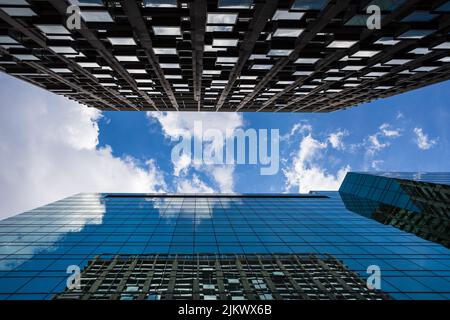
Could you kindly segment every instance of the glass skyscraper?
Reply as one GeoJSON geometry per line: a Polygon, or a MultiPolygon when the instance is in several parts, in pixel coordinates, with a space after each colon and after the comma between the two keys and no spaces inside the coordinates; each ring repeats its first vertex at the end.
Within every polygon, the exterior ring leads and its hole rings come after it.
{"type": "Polygon", "coordinates": [[[103,275],[105,281],[96,285],[97,278],[88,279],[90,292],[100,294],[109,292],[104,284],[123,288],[112,298],[125,299],[155,299],[174,298],[173,291],[168,297],[160,290],[172,286],[185,271],[187,280],[193,275],[192,266],[197,266],[197,274],[202,273],[193,284],[177,289],[184,298],[211,299],[252,297],[258,299],[273,299],[290,296],[282,288],[274,295],[275,286],[288,282],[305,294],[300,297],[330,298],[308,292],[309,281],[321,280],[337,290],[347,290],[350,285],[355,292],[368,292],[361,286],[371,274],[367,272],[369,266],[379,266],[381,273],[381,294],[393,299],[450,299],[450,249],[349,211],[344,204],[338,192],[314,192],[307,195],[184,195],[126,194],[79,194],[4,220],[0,222],[0,299],[52,299],[67,294],[68,266],[79,266],[82,278],[103,275]],[[132,285],[117,280],[117,273],[144,270],[154,278],[161,280],[159,284],[139,280],[140,275],[127,274],[127,280],[134,281],[132,285]],[[277,278],[287,275],[290,270],[305,270],[311,278],[300,278],[291,272],[291,278],[277,282],[277,278]],[[178,265],[178,276],[173,273],[164,275],[168,262],[171,266],[178,265]],[[250,295],[239,294],[239,280],[250,295]],[[212,271],[226,280],[204,275],[212,271]],[[191,292],[196,285],[202,287],[202,292],[191,292]],[[195,283],[199,277],[211,282],[195,283]],[[334,280],[323,273],[338,275],[334,280]],[[222,274],[237,274],[232,279],[222,274]],[[274,262],[280,267],[274,269],[274,262]],[[259,269],[251,271],[254,265],[259,269]]]}
{"type": "Polygon", "coordinates": [[[405,231],[413,233],[423,238],[443,245],[450,248],[450,173],[358,173],[350,172],[346,176],[339,190],[341,196],[347,208],[352,211],[385,224],[394,226],[405,231]]]}

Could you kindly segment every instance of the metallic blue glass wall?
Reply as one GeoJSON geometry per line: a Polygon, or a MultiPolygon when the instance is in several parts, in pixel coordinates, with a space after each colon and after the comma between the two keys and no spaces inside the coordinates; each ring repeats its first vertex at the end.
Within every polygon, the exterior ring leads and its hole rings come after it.
{"type": "Polygon", "coordinates": [[[7,219],[0,222],[0,299],[51,299],[55,293],[64,291],[68,275],[65,271],[69,265],[79,265],[82,270],[90,258],[100,254],[185,253],[328,253],[338,258],[364,278],[368,276],[366,270],[369,265],[379,265],[382,273],[382,289],[396,299],[450,299],[450,250],[438,245],[348,211],[343,204],[338,192],[327,192],[325,197],[229,197],[223,196],[201,197],[184,197],[132,195],[119,197],[102,194],[79,194],[7,219]]]}

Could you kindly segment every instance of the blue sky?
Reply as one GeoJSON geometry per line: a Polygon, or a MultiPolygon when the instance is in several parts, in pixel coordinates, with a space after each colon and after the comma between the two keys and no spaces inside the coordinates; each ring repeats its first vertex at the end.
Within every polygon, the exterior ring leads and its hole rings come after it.
{"type": "Polygon", "coordinates": [[[449,125],[450,119],[450,81],[445,82],[341,111],[324,114],[274,113],[177,113],[103,112],[88,108],[4,74],[0,74],[0,167],[0,217],[5,217],[80,192],[231,192],[244,193],[261,192],[307,192],[311,190],[336,190],[348,170],[417,171],[450,171],[449,125]],[[191,130],[195,120],[201,120],[206,127],[220,129],[280,129],[280,169],[276,175],[261,176],[259,165],[197,165],[171,161],[171,151],[179,137],[191,130]]]}
{"type": "MultiPolygon", "coordinates": [[[[450,171],[449,133],[450,111],[448,100],[450,96],[450,82],[446,82],[385,99],[379,100],[349,109],[326,114],[272,113],[243,113],[243,129],[254,128],[279,129],[281,135],[287,135],[296,124],[310,125],[312,138],[320,142],[325,142],[331,133],[342,132],[342,148],[334,148],[331,144],[320,150],[321,155],[315,160],[326,173],[334,176],[340,168],[348,166],[353,170],[418,171],[450,171]],[[419,147],[417,139],[420,131],[429,143],[419,147]],[[377,149],[371,141],[371,136],[375,136],[380,145],[377,149]],[[382,125],[392,136],[383,135],[382,125]],[[371,148],[375,148],[373,154],[367,151],[371,148]]],[[[169,185],[173,188],[171,176],[173,169],[170,156],[171,149],[175,143],[164,137],[161,125],[157,120],[150,120],[145,114],[132,112],[104,112],[99,124],[100,131],[99,138],[100,145],[110,145],[115,156],[131,155],[142,162],[150,158],[154,159],[165,173],[169,185]]],[[[235,181],[233,191],[241,193],[252,192],[286,192],[286,177],[281,169],[275,176],[260,176],[259,165],[235,165],[235,181]]],[[[297,132],[287,140],[280,140],[280,156],[289,164],[299,149],[300,142],[308,135],[308,131],[303,133],[297,132]]],[[[214,185],[204,173],[196,172],[205,180],[214,185]]],[[[294,187],[288,191],[297,192],[294,187]]]]}

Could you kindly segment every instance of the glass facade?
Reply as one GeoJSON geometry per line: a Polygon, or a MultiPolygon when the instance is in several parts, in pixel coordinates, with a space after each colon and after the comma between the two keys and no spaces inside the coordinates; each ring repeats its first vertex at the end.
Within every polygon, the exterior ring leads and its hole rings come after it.
{"type": "Polygon", "coordinates": [[[339,190],[345,205],[348,209],[362,215],[415,234],[425,239],[450,247],[450,174],[442,173],[354,173],[350,172],[346,176],[339,190]]]}
{"type": "Polygon", "coordinates": [[[338,192],[321,192],[302,196],[274,195],[197,195],[91,194],[79,194],[4,220],[0,222],[0,299],[50,299],[65,291],[68,275],[66,271],[69,265],[78,265],[82,271],[98,256],[106,255],[181,254],[187,255],[212,254],[330,254],[363,279],[368,278],[367,268],[372,265],[378,265],[381,271],[381,290],[394,299],[450,299],[450,250],[440,245],[356,214],[346,208],[338,192]]]}
{"type": "Polygon", "coordinates": [[[381,177],[391,178],[398,179],[416,181],[421,182],[425,182],[439,184],[450,185],[450,173],[446,172],[356,172],[353,174],[358,174],[371,175],[381,177]]]}

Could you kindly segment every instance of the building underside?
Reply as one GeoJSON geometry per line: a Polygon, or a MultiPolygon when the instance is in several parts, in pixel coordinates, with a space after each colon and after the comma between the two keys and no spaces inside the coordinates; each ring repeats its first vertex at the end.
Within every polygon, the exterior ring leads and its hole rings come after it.
{"type": "Polygon", "coordinates": [[[88,106],[102,110],[197,111],[331,112],[450,79],[450,2],[442,0],[419,1],[415,0],[315,0],[264,1],[258,0],[146,0],[142,1],[128,0],[115,1],[99,0],[2,0],[0,4],[0,70],[6,73],[88,106]],[[368,17],[366,7],[376,4],[381,10],[381,29],[370,30],[366,24],[368,17]],[[81,12],[81,27],[69,31],[67,8],[76,4],[81,12]]]}

